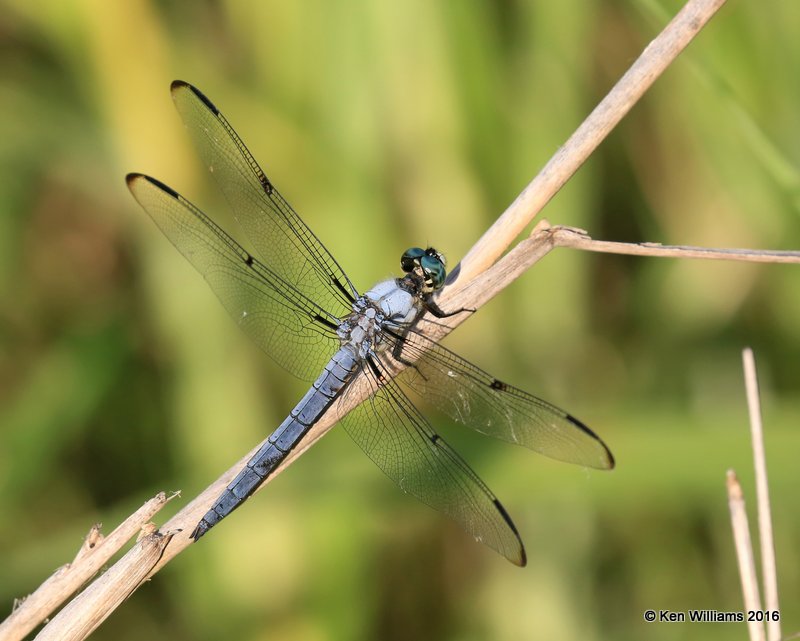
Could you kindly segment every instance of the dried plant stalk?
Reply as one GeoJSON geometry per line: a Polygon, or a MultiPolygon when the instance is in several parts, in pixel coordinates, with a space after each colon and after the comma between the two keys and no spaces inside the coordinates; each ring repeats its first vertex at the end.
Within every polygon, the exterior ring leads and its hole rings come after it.
{"type": "MultiPolygon", "coordinates": [[[[743,350],[743,362],[751,431],[756,484],[759,536],[762,565],[763,586],[766,610],[770,612],[779,612],[776,562],[774,545],[763,433],[757,376],[754,355],[749,347],[743,350]]],[[[768,641],[778,641],[782,638],[780,620],[770,616],[766,622],[768,641]]]]}
{"type": "MultiPolygon", "coordinates": [[[[734,471],[730,469],[727,473],[727,487],[732,526],[744,601],[745,611],[761,611],[761,603],[755,567],[755,563],[746,510],[741,486],[734,471]]],[[[751,641],[766,641],[764,626],[762,622],[747,619],[749,636],[751,641]]]]}

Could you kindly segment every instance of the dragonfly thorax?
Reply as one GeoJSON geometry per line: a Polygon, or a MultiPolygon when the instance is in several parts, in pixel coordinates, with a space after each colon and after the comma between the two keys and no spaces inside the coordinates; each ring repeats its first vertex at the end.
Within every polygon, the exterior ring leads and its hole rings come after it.
{"type": "MultiPolygon", "coordinates": [[[[390,322],[394,326],[407,324],[413,321],[417,315],[420,308],[420,297],[416,292],[404,286],[404,279],[390,279],[377,284],[362,296],[361,299],[366,299],[366,303],[376,307],[383,315],[386,321],[390,322]]],[[[353,310],[356,311],[357,302],[353,310]]]]}
{"type": "Polygon", "coordinates": [[[338,327],[337,333],[343,346],[349,346],[358,357],[363,359],[381,343],[381,330],[382,316],[375,307],[369,306],[359,312],[355,312],[346,318],[338,327]]]}
{"type": "Polygon", "coordinates": [[[380,352],[383,347],[383,324],[395,327],[409,323],[416,317],[419,307],[418,298],[401,286],[398,279],[391,279],[378,284],[356,300],[353,305],[353,312],[342,321],[337,330],[337,334],[343,346],[348,345],[353,348],[358,357],[364,358],[371,352],[380,352]]]}

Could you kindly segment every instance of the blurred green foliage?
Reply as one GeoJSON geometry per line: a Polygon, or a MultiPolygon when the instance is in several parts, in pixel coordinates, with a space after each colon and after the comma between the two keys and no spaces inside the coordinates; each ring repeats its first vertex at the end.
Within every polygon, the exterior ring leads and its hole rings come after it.
{"type": "MultiPolygon", "coordinates": [[[[223,201],[194,155],[168,95],[170,79],[193,81],[224,111],[276,184],[362,288],[397,271],[398,256],[407,246],[434,243],[455,263],[554,152],[680,6],[675,1],[331,2],[134,2],[2,0],[0,8],[0,599],[4,612],[74,554],[92,522],[110,529],[156,491],[180,489],[190,498],[275,427],[305,389],[241,338],[203,282],[139,210],[123,185],[126,171],[145,171],[176,187],[232,229],[223,201]]],[[[800,370],[800,273],[796,267],[643,259],[560,251],[549,257],[447,339],[449,345],[491,371],[568,409],[591,424],[610,443],[619,464],[614,473],[590,473],[451,429],[446,433],[510,509],[527,544],[530,566],[519,571],[395,489],[336,429],[207,539],[178,558],[115,613],[93,639],[382,639],[744,639],[735,624],[645,624],[645,608],[736,610],[742,608],[724,492],[724,471],[736,467],[755,506],[739,350],[753,345],[760,366],[785,634],[800,628],[800,519],[796,505],[800,370]]],[[[544,212],[551,222],[583,227],[598,239],[796,250],[800,244],[800,107],[798,9],[794,2],[767,0],[726,6],[544,212]]]]}

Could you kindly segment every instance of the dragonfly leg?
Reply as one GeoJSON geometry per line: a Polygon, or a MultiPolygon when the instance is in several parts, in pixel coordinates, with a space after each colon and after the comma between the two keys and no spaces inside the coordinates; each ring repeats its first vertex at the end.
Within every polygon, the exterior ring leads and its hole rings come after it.
{"type": "Polygon", "coordinates": [[[423,302],[425,309],[435,317],[440,319],[454,316],[463,313],[475,313],[477,310],[473,308],[462,308],[449,312],[443,311],[436,302],[430,297],[424,297],[423,302]]]}

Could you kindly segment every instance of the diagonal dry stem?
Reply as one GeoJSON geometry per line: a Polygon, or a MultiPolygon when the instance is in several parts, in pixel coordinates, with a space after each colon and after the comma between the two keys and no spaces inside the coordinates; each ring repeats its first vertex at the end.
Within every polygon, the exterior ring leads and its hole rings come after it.
{"type": "Polygon", "coordinates": [[[74,560],[70,563],[61,567],[16,607],[9,617],[0,624],[0,641],[22,639],[44,621],[68,599],[93,577],[132,537],[136,536],[164,505],[177,495],[167,497],[163,492],[148,501],[107,536],[101,534],[99,525],[92,526],[74,560]]]}

